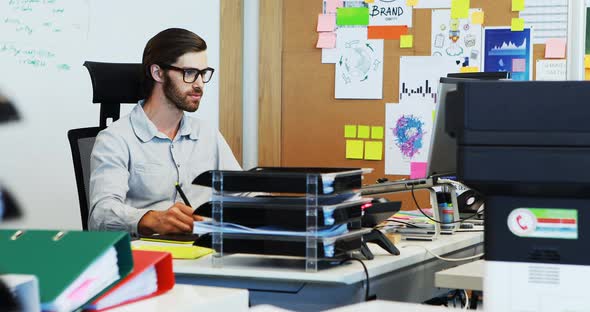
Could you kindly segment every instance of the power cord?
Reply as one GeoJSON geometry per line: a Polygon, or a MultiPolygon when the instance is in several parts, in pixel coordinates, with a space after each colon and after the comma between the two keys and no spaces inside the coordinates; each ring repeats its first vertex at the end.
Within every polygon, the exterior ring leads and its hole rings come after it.
{"type": "Polygon", "coordinates": [[[370,285],[370,279],[367,267],[366,266],[362,260],[357,258],[350,257],[341,261],[340,264],[343,264],[349,261],[353,261],[352,260],[360,262],[363,267],[365,274],[366,279],[365,280],[366,284],[365,293],[365,301],[369,301],[370,299],[369,295],[370,285]]]}
{"type": "MultiPolygon", "coordinates": [[[[471,219],[476,217],[480,214],[483,209],[481,211],[474,214],[458,221],[446,222],[442,222],[435,219],[426,214],[419,205],[415,196],[414,187],[412,184],[411,188],[411,192],[412,198],[417,209],[427,218],[435,223],[444,224],[448,225],[449,224],[461,223],[466,220],[471,219]]],[[[433,207],[433,209],[439,209],[434,207],[433,207]]]]}
{"type": "Polygon", "coordinates": [[[449,262],[458,262],[472,260],[481,258],[484,254],[485,253],[481,253],[476,255],[463,258],[446,258],[438,255],[433,252],[428,248],[421,245],[404,245],[406,246],[402,246],[402,248],[411,247],[419,247],[424,249],[433,256],[441,260],[449,262]]]}
{"type": "Polygon", "coordinates": [[[465,305],[463,310],[468,310],[469,308],[469,299],[467,291],[464,288],[463,290],[465,297],[465,305]]]}

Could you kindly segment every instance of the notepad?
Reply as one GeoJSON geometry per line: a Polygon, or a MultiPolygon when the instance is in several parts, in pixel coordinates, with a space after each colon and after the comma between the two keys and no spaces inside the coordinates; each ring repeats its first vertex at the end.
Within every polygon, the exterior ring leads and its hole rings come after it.
{"type": "Polygon", "coordinates": [[[144,241],[143,239],[138,241],[134,241],[132,244],[132,250],[146,250],[150,251],[171,252],[173,259],[196,259],[212,253],[215,251],[213,249],[196,246],[180,243],[170,243],[150,241],[144,241]]]}

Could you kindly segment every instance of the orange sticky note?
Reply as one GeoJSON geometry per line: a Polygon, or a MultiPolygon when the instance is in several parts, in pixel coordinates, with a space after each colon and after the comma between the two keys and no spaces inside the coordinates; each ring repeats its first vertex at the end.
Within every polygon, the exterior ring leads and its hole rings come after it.
{"type": "Polygon", "coordinates": [[[349,159],[363,159],[363,153],[364,141],[360,140],[346,140],[346,158],[349,159]]]}
{"type": "Polygon", "coordinates": [[[523,31],[524,29],[525,24],[524,19],[520,18],[512,18],[511,23],[511,31],[523,31]]]}
{"type": "Polygon", "coordinates": [[[413,35],[401,35],[400,38],[400,48],[412,48],[413,46],[413,35]]]}
{"type": "Polygon", "coordinates": [[[332,32],[322,32],[318,34],[318,40],[316,46],[316,48],[326,48],[330,49],[335,48],[336,44],[336,33],[332,32]]]}
{"type": "Polygon", "coordinates": [[[406,0],[406,5],[409,6],[416,6],[418,4],[418,0],[406,0]]]}
{"type": "Polygon", "coordinates": [[[400,36],[408,33],[408,25],[398,25],[400,26],[394,25],[396,26],[367,26],[367,33],[368,39],[400,39],[400,36]]]}
{"type": "Polygon", "coordinates": [[[475,66],[469,66],[465,67],[461,67],[460,70],[461,73],[478,72],[479,72],[479,67],[475,66]]]}
{"type": "Polygon", "coordinates": [[[368,160],[382,160],[383,148],[383,143],[380,141],[369,141],[365,142],[365,159],[368,160]]]}
{"type": "Polygon", "coordinates": [[[454,19],[465,19],[469,17],[470,0],[452,0],[451,5],[451,18],[454,19]]]}
{"type": "Polygon", "coordinates": [[[480,25],[484,23],[484,12],[482,11],[476,11],[472,13],[471,19],[471,23],[475,25],[480,25]]]}
{"type": "Polygon", "coordinates": [[[332,32],[335,30],[336,26],[336,15],[332,14],[319,14],[318,17],[317,32],[332,32]]]}
{"type": "Polygon", "coordinates": [[[512,0],[512,11],[520,11],[524,10],[525,6],[525,0],[512,0]]]}
{"type": "Polygon", "coordinates": [[[565,58],[566,56],[566,39],[564,38],[552,38],[546,40],[545,54],[545,58],[553,58],[551,59],[560,58],[565,58]]]}
{"type": "Polygon", "coordinates": [[[586,68],[590,68],[590,55],[585,55],[584,60],[585,69],[586,68]]]}

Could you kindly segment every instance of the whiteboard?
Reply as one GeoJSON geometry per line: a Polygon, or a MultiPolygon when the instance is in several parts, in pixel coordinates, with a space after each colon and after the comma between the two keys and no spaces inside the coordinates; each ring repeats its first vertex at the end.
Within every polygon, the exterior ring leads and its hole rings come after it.
{"type": "MultiPolygon", "coordinates": [[[[85,60],[108,62],[140,62],[146,41],[160,31],[172,27],[186,28],[198,34],[207,42],[209,67],[219,68],[220,0],[43,0],[37,1],[15,0],[0,0],[0,91],[15,103],[22,117],[20,122],[0,126],[0,183],[12,191],[24,210],[24,217],[15,222],[3,223],[4,227],[81,229],[79,206],[67,131],[74,128],[98,126],[99,104],[92,104],[92,88],[88,72],[82,65],[85,60]]],[[[215,77],[205,87],[202,103],[194,115],[207,120],[218,127],[219,76],[215,77]]],[[[134,105],[123,105],[121,112],[122,117],[130,111],[134,105]]]]}

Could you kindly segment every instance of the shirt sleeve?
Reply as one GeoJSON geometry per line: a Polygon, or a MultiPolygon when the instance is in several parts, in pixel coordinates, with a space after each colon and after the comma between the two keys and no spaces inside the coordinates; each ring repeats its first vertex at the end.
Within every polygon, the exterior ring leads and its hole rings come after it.
{"type": "Polygon", "coordinates": [[[228,144],[221,133],[217,131],[218,161],[218,170],[243,170],[242,168],[236,159],[228,144]]]}
{"type": "Polygon", "coordinates": [[[91,174],[89,186],[90,207],[88,224],[90,230],[115,231],[127,231],[136,236],[138,232],[137,226],[139,221],[150,209],[138,209],[125,204],[126,195],[129,189],[129,149],[123,138],[107,130],[98,133],[91,156],[91,174]]]}

